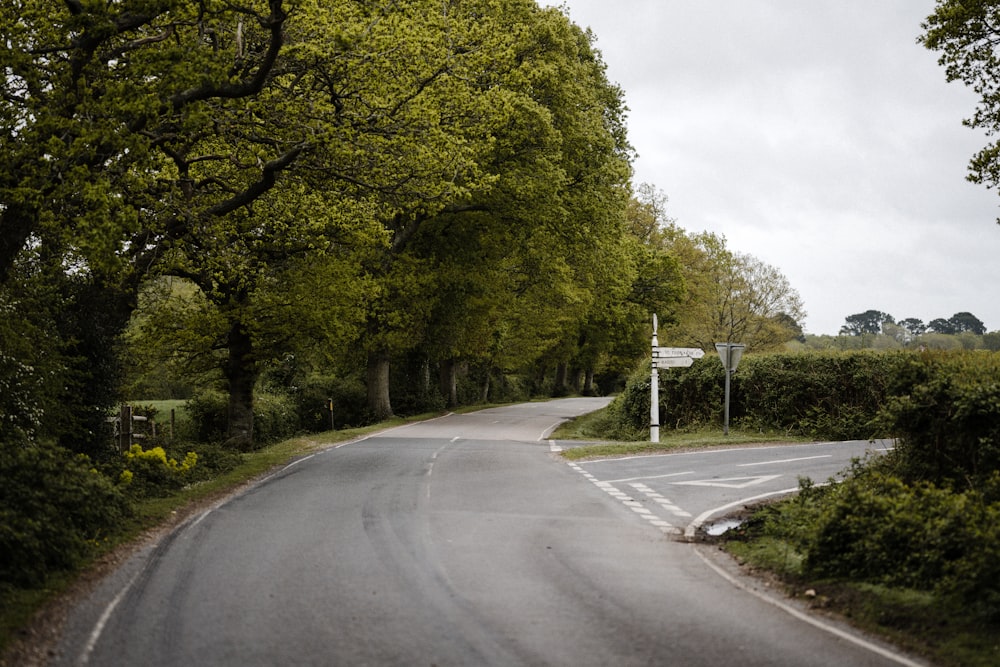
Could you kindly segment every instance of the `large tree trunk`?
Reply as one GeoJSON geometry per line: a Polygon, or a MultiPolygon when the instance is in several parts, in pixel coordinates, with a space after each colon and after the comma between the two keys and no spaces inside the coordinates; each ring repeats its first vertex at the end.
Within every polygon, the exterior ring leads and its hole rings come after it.
{"type": "Polygon", "coordinates": [[[225,369],[225,373],[228,384],[229,398],[227,416],[228,428],[226,445],[233,448],[247,450],[253,446],[253,395],[258,373],[257,363],[253,356],[253,348],[251,336],[244,325],[240,323],[233,323],[227,336],[228,358],[225,369]]]}
{"type": "Polygon", "coordinates": [[[369,352],[367,368],[367,394],[368,406],[378,422],[393,416],[390,398],[389,385],[390,357],[388,353],[383,351],[369,352]]]}
{"type": "Polygon", "coordinates": [[[584,381],[583,394],[587,396],[597,396],[594,385],[594,372],[592,368],[587,368],[585,372],[584,381]]]}
{"type": "Polygon", "coordinates": [[[5,204],[3,209],[0,213],[0,227],[4,230],[0,237],[0,285],[8,280],[12,268],[18,256],[26,244],[34,228],[34,223],[38,220],[37,212],[15,204],[5,204]]]}
{"type": "Polygon", "coordinates": [[[557,365],[553,391],[553,396],[565,396],[568,392],[568,388],[567,384],[568,376],[568,364],[563,362],[557,365]]]}
{"type": "Polygon", "coordinates": [[[454,359],[449,359],[442,362],[440,366],[439,383],[441,393],[445,397],[447,407],[452,408],[458,404],[457,395],[457,382],[456,363],[454,359]]]}
{"type": "Polygon", "coordinates": [[[484,374],[484,378],[481,387],[480,399],[482,403],[488,403],[491,385],[491,376],[490,367],[487,367],[484,374]]]}

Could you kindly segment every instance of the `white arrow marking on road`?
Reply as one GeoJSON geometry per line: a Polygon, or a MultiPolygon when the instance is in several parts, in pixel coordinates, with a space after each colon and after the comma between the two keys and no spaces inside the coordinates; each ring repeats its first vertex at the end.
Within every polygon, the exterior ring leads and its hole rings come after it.
{"type": "Polygon", "coordinates": [[[714,487],[741,489],[756,485],[762,484],[781,477],[781,475],[767,475],[763,476],[727,478],[678,482],[671,483],[674,485],[682,485],[714,487]]]}

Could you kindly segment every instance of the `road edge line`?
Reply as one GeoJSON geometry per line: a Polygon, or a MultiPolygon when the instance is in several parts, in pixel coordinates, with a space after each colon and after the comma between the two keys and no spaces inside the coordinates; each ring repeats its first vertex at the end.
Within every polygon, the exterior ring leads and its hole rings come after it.
{"type": "Polygon", "coordinates": [[[740,581],[713,562],[702,552],[700,547],[696,545],[694,549],[696,555],[712,570],[719,576],[737,588],[754,596],[759,599],[780,609],[795,618],[899,664],[908,667],[926,667],[926,663],[917,662],[903,655],[894,652],[856,635],[826,623],[784,602],[773,597],[762,593],[740,581]]]}

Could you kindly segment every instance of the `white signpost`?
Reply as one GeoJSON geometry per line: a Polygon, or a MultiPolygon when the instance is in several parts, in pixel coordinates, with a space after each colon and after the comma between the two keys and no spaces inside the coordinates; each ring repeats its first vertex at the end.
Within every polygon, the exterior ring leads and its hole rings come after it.
{"type": "Polygon", "coordinates": [[[696,359],[702,358],[706,352],[698,348],[659,347],[657,333],[658,328],[657,317],[654,313],[653,318],[652,353],[651,387],[650,428],[650,442],[659,442],[658,377],[658,369],[690,367],[696,359]]]}
{"type": "Polygon", "coordinates": [[[658,347],[654,345],[653,350],[653,358],[687,358],[696,359],[704,357],[705,351],[700,348],[658,347]]]}
{"type": "Polygon", "coordinates": [[[658,369],[664,369],[682,367],[690,367],[694,361],[694,357],[677,357],[657,358],[653,357],[653,365],[658,369]]]}

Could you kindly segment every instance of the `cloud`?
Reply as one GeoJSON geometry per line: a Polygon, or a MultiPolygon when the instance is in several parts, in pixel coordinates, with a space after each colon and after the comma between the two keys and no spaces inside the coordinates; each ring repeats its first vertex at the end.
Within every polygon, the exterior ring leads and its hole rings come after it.
{"type": "Polygon", "coordinates": [[[694,2],[689,0],[567,0],[571,19],[595,33],[611,79],[623,87],[630,110],[630,139],[637,150],[636,181],[652,183],[670,197],[670,214],[687,230],[723,233],[733,250],[752,254],[782,271],[801,294],[808,313],[806,331],[835,334],[848,315],[871,309],[927,320],[969,310],[993,329],[1000,329],[1000,306],[989,294],[1000,278],[1000,232],[996,194],[964,181],[970,156],[985,144],[985,137],[962,126],[977,101],[972,92],[946,81],[934,55],[916,43],[922,21],[933,9],[934,1],[784,0],[694,2]]]}

